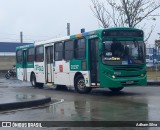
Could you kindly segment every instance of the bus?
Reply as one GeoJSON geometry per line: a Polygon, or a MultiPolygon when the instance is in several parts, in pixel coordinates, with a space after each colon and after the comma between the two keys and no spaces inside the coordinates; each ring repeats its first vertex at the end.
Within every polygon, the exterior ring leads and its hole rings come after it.
{"type": "Polygon", "coordinates": [[[30,81],[33,87],[43,88],[43,84],[50,84],[58,86],[62,86],[73,87],[77,92],[82,93],[89,93],[92,88],[109,88],[112,92],[117,92],[121,90],[125,87],[140,86],[144,86],[147,84],[146,77],[146,68],[145,57],[146,55],[144,39],[144,35],[143,31],[138,29],[132,28],[108,28],[106,29],[101,29],[97,30],[59,38],[34,43],[34,48],[30,47],[22,47],[17,48],[17,66],[17,77],[21,80],[30,81]],[[25,69],[26,76],[21,74],[25,69]],[[18,61],[22,59],[22,63],[18,61]]]}
{"type": "Polygon", "coordinates": [[[34,45],[32,44],[28,44],[30,45],[25,45],[16,47],[16,65],[17,79],[24,81],[27,81],[28,80],[31,73],[32,72],[34,71],[34,45]]]}

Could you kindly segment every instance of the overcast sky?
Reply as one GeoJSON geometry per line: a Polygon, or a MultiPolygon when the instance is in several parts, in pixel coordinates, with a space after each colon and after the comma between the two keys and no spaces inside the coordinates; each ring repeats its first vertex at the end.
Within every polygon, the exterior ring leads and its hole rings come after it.
{"type": "MultiPolygon", "coordinates": [[[[15,41],[19,41],[19,35],[22,30],[24,37],[24,42],[31,42],[45,40],[61,36],[65,36],[67,33],[66,26],[68,22],[71,24],[71,34],[74,34],[79,33],[81,28],[85,28],[87,32],[88,31],[91,31],[100,28],[98,24],[98,20],[94,17],[92,12],[90,9],[91,1],[89,0],[0,0],[0,42],[6,41],[9,42],[15,41]]],[[[156,24],[156,27],[149,41],[151,43],[153,43],[155,39],[159,37],[157,33],[160,32],[160,18],[157,18],[156,22],[150,23],[145,27],[147,31],[149,29],[149,25],[154,24],[156,24]]],[[[159,10],[156,12],[160,12],[160,8],[159,10]]]]}

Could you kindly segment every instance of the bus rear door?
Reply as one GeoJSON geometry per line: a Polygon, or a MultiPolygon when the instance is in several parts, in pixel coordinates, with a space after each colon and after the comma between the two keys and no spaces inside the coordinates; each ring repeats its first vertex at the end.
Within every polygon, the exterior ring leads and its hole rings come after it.
{"type": "Polygon", "coordinates": [[[23,75],[23,81],[27,81],[27,50],[23,50],[22,53],[22,58],[23,56],[22,61],[23,75]]]}
{"type": "Polygon", "coordinates": [[[46,61],[45,65],[46,73],[46,82],[48,83],[52,83],[54,81],[53,70],[53,46],[48,46],[45,48],[46,56],[45,54],[46,58],[45,56],[46,61]]]}

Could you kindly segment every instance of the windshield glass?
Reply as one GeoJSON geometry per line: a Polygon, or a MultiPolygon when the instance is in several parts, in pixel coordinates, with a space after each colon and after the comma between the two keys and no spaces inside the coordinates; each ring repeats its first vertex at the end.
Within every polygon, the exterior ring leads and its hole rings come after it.
{"type": "Polygon", "coordinates": [[[115,65],[120,65],[137,64],[141,64],[145,62],[145,50],[144,42],[142,41],[104,41],[103,44],[103,51],[102,60],[104,64],[115,65]]]}

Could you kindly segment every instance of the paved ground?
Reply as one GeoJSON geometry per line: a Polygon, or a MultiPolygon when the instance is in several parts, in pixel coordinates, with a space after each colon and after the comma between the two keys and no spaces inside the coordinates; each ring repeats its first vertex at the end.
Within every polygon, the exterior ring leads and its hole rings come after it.
{"type": "Polygon", "coordinates": [[[14,93],[11,91],[6,91],[9,90],[8,87],[14,87],[14,86],[12,82],[16,83],[16,80],[14,79],[13,78],[11,82],[6,82],[10,80],[1,79],[0,82],[0,111],[3,111],[16,109],[32,107],[40,105],[43,105],[48,103],[51,102],[51,98],[49,97],[47,97],[43,95],[28,94],[14,93]]]}
{"type": "MultiPolygon", "coordinates": [[[[0,121],[60,121],[160,121],[160,107],[159,103],[160,97],[160,88],[155,86],[145,87],[125,88],[122,93],[115,94],[111,93],[108,89],[98,89],[94,90],[89,94],[79,94],[73,91],[75,90],[61,91],[56,90],[46,87],[43,90],[30,87],[30,83],[26,83],[16,80],[12,79],[10,80],[0,79],[0,94],[8,95],[12,94],[19,95],[27,95],[25,94],[34,95],[43,95],[49,97],[53,99],[58,99],[62,102],[46,107],[18,110],[18,111],[0,112],[0,121]]],[[[88,130],[93,129],[97,130],[98,129],[110,129],[108,130],[121,129],[119,130],[138,129],[136,128],[78,128],[71,128],[65,127],[67,128],[42,128],[48,130],[52,129],[61,130],[73,130],[77,129],[79,130],[84,129],[88,130]]],[[[151,128],[145,127],[147,128],[139,128],[144,130],[148,129],[149,130],[151,129],[158,130],[158,128],[151,128]]],[[[19,129],[25,129],[23,128],[18,128],[19,129]]]]}

